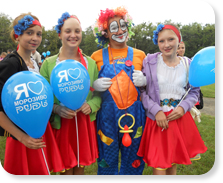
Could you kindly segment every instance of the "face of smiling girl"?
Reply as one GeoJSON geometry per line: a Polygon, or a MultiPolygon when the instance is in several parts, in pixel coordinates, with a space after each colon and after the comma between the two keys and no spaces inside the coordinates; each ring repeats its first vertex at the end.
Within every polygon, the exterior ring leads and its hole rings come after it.
{"type": "Polygon", "coordinates": [[[169,29],[166,29],[159,32],[158,37],[158,45],[160,50],[163,54],[163,55],[168,57],[172,56],[176,56],[176,53],[178,48],[179,40],[177,36],[174,32],[175,31],[173,31],[169,29]]]}
{"type": "Polygon", "coordinates": [[[68,18],[64,23],[63,27],[61,29],[61,33],[59,37],[62,41],[63,46],[68,47],[78,47],[80,44],[82,40],[82,32],[80,24],[77,19],[73,18],[68,18]]]}
{"type": "Polygon", "coordinates": [[[118,46],[119,48],[120,46],[125,47],[126,45],[126,44],[128,33],[126,23],[121,17],[117,16],[116,17],[110,18],[108,22],[109,26],[109,30],[107,32],[107,37],[109,38],[110,46],[114,48],[118,46]]]}
{"type": "Polygon", "coordinates": [[[36,25],[34,26],[29,28],[24,31],[23,34],[18,37],[17,40],[19,43],[20,49],[22,49],[32,51],[37,49],[41,43],[42,39],[42,28],[40,26],[36,25]]]}

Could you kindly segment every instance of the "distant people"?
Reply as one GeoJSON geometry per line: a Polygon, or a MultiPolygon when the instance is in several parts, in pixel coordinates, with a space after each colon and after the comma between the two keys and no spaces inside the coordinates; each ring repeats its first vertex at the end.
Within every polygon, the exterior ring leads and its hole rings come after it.
{"type": "Polygon", "coordinates": [[[4,59],[7,55],[7,53],[6,52],[2,52],[0,56],[0,61],[4,59]]]}
{"type": "Polygon", "coordinates": [[[177,56],[179,56],[183,57],[185,53],[185,44],[182,40],[179,44],[177,51],[177,56]]]}
{"type": "Polygon", "coordinates": [[[7,52],[7,54],[10,54],[12,51],[12,49],[8,49],[7,52]]]}
{"type": "Polygon", "coordinates": [[[41,58],[41,57],[40,53],[38,51],[34,50],[33,50],[31,54],[31,56],[36,62],[39,67],[42,63],[41,58]]]}

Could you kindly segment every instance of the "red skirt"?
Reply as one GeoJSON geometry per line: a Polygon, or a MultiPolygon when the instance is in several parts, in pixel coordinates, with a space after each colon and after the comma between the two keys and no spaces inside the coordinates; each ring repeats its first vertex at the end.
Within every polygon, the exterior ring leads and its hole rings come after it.
{"type": "Polygon", "coordinates": [[[48,123],[45,133],[43,136],[43,141],[45,142],[46,146],[47,147],[43,148],[47,163],[47,165],[46,164],[44,159],[43,154],[41,149],[30,149],[28,148],[23,144],[18,141],[13,139],[12,137],[8,137],[6,141],[5,155],[4,164],[4,168],[8,173],[16,175],[49,175],[47,168],[48,164],[49,171],[52,172],[59,172],[64,170],[65,168],[62,161],[60,154],[50,123],[48,123]]]}
{"type": "MultiPolygon", "coordinates": [[[[95,121],[91,122],[90,119],[89,115],[84,115],[82,112],[78,112],[77,115],[78,132],[79,146],[79,165],[86,166],[91,165],[91,164],[96,162],[96,158],[98,158],[98,149],[97,142],[96,129],[96,125],[95,121]]],[[[61,127],[58,131],[58,129],[53,129],[56,139],[62,158],[64,164],[66,169],[69,169],[74,167],[78,165],[78,159],[77,142],[76,123],[75,118],[71,119],[67,119],[61,118],[61,127]]]]}
{"type": "MultiPolygon", "coordinates": [[[[164,169],[169,168],[174,164],[183,164],[187,165],[191,164],[190,158],[194,158],[197,154],[206,152],[207,148],[204,143],[200,135],[196,125],[190,113],[188,111],[184,116],[176,120],[169,122],[169,128],[162,131],[162,128],[157,126],[156,122],[147,117],[145,128],[142,137],[139,149],[137,155],[143,157],[143,159],[147,165],[156,168],[160,168],[164,169]]],[[[170,111],[165,113],[166,116],[173,111],[170,111]]]]}

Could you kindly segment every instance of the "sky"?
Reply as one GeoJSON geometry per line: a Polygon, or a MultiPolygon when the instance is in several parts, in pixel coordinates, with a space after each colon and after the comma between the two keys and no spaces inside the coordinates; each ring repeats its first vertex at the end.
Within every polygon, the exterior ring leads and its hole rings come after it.
{"type": "Polygon", "coordinates": [[[90,26],[94,24],[101,10],[105,10],[107,8],[115,8],[119,6],[125,6],[128,10],[133,19],[133,23],[137,25],[144,22],[153,22],[151,23],[163,22],[170,19],[174,22],[177,23],[187,24],[195,22],[201,23],[204,25],[207,23],[215,23],[215,16],[214,11],[210,5],[206,2],[201,0],[184,0],[186,1],[178,0],[158,0],[154,1],[138,0],[135,1],[131,0],[75,0],[64,0],[65,4],[57,0],[53,1],[41,0],[34,1],[26,0],[20,0],[19,5],[17,0],[12,0],[8,1],[2,1],[0,7],[0,12],[8,15],[13,19],[22,13],[30,12],[34,15],[38,17],[42,25],[48,30],[53,28],[57,24],[57,20],[60,18],[63,13],[67,11],[69,14],[73,14],[77,15],[81,22],[83,31],[90,26]],[[18,4],[17,6],[12,6],[18,4]]]}

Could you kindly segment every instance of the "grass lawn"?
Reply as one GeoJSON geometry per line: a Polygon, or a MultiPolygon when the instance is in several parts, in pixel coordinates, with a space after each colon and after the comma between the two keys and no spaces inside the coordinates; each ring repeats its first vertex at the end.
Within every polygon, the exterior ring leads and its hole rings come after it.
{"type": "Polygon", "coordinates": [[[211,84],[213,85],[202,86],[201,88],[202,94],[203,92],[203,97],[211,98],[215,98],[215,84],[211,84]]]}
{"type": "MultiPolygon", "coordinates": [[[[206,173],[211,169],[214,164],[215,158],[215,117],[207,115],[202,114],[201,121],[201,123],[196,123],[199,131],[208,149],[204,154],[201,154],[201,159],[198,161],[193,161],[191,165],[178,165],[177,171],[177,175],[201,175],[206,173]]],[[[97,173],[97,165],[96,163],[85,168],[85,174],[88,175],[96,175],[97,173]]],[[[144,172],[143,170],[143,175],[152,175],[152,168],[145,165],[144,172]]]]}
{"type": "MultiPolygon", "coordinates": [[[[180,175],[199,175],[207,173],[212,167],[214,165],[215,157],[215,117],[207,115],[202,114],[201,121],[201,123],[196,123],[203,140],[208,149],[206,153],[202,154],[201,155],[201,160],[197,161],[192,161],[194,162],[190,165],[184,166],[186,165],[178,165],[177,174],[180,175]]],[[[0,158],[2,165],[4,161],[5,142],[6,138],[4,137],[0,137],[0,158]]],[[[96,175],[97,173],[97,163],[92,164],[92,165],[85,168],[85,175],[96,175]]],[[[152,168],[145,165],[145,168],[143,172],[143,175],[152,175],[152,168]]]]}

